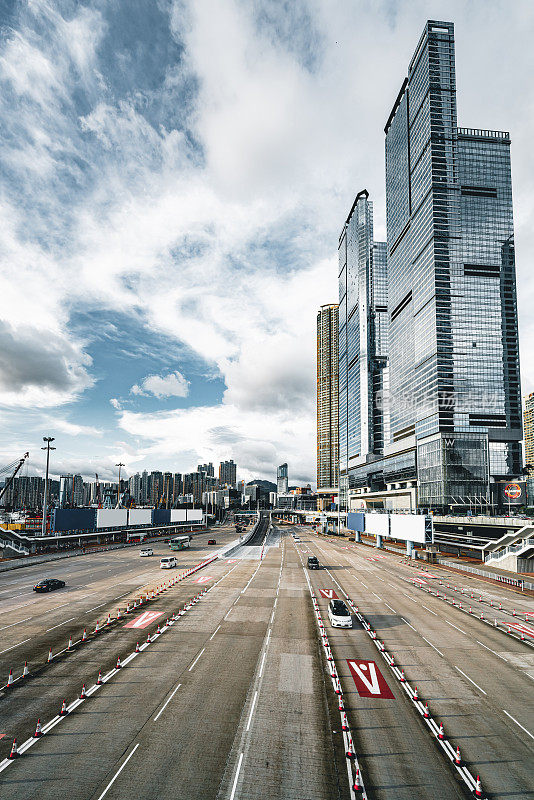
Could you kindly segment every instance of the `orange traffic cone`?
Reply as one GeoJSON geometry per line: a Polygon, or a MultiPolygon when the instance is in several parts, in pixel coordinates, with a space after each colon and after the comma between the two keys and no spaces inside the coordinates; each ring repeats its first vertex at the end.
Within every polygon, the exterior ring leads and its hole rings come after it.
{"type": "Polygon", "coordinates": [[[40,721],[39,717],[36,724],[36,728],[33,736],[34,738],[38,738],[42,736],[43,735],[40,721]]]}
{"type": "Polygon", "coordinates": [[[437,737],[438,739],[443,740],[445,739],[443,724],[444,723],[441,723],[437,737]]]}
{"type": "Polygon", "coordinates": [[[475,797],[479,798],[483,798],[484,797],[481,785],[480,777],[481,776],[477,775],[475,790],[474,791],[475,797]]]}
{"type": "Polygon", "coordinates": [[[120,669],[121,668],[120,657],[119,655],[117,658],[116,667],[116,669],[120,669]]]}
{"type": "Polygon", "coordinates": [[[10,669],[8,677],[7,685],[7,689],[8,688],[12,685],[14,681],[12,673],[12,670],[10,669]]]}
{"type": "Polygon", "coordinates": [[[98,675],[96,682],[97,685],[101,685],[103,683],[102,681],[102,677],[100,669],[98,675]]]}
{"type": "Polygon", "coordinates": [[[86,693],[85,682],[82,686],[82,688],[80,694],[80,699],[86,699],[86,693]]]}
{"type": "Polygon", "coordinates": [[[11,750],[9,757],[9,759],[14,759],[20,756],[19,755],[17,748],[17,742],[16,738],[14,738],[11,750]]]}
{"type": "Polygon", "coordinates": [[[462,763],[461,759],[460,750],[459,746],[457,746],[456,754],[455,759],[455,764],[459,767],[462,763]]]}
{"type": "Polygon", "coordinates": [[[26,660],[24,666],[23,670],[22,677],[25,677],[29,675],[29,670],[28,665],[26,660]]]}
{"type": "Polygon", "coordinates": [[[364,789],[361,783],[360,774],[359,768],[357,768],[353,785],[353,789],[354,793],[359,794],[363,793],[364,789]]]}
{"type": "Polygon", "coordinates": [[[62,706],[60,712],[59,711],[60,716],[63,716],[67,714],[67,706],[65,698],[62,703],[62,706]]]}

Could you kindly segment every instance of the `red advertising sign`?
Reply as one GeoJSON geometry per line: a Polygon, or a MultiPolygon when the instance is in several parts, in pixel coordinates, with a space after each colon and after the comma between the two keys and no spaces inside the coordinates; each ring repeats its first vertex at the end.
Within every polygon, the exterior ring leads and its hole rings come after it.
{"type": "Polygon", "coordinates": [[[339,599],[337,594],[336,593],[333,589],[320,589],[321,596],[327,599],[339,599]]]}
{"type": "Polygon", "coordinates": [[[145,628],[159,617],[162,616],[163,612],[145,611],[144,613],[137,617],[131,620],[123,626],[126,628],[145,628]]]}
{"type": "Polygon", "coordinates": [[[518,499],[521,495],[521,488],[518,484],[514,483],[508,483],[504,488],[504,492],[505,496],[511,500],[518,499]]]}
{"type": "Polygon", "coordinates": [[[395,699],[393,694],[381,672],[374,661],[360,660],[347,660],[349,668],[357,688],[358,692],[361,697],[386,699],[395,699]]]}

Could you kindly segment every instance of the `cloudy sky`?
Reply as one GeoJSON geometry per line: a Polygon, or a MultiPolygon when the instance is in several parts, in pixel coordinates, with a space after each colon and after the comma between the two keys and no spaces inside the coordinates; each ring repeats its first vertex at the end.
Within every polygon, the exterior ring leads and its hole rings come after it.
{"type": "Polygon", "coordinates": [[[534,169],[532,156],[534,47],[534,4],[529,0],[290,0],[30,0],[1,3],[0,78],[1,161],[0,460],[7,464],[28,448],[34,473],[42,469],[41,436],[56,436],[53,470],[112,476],[120,459],[130,472],[145,468],[189,471],[200,462],[234,457],[242,477],[272,477],[277,463],[288,460],[292,481],[315,481],[315,324],[318,305],[336,300],[336,250],[338,233],[357,192],[365,186],[375,201],[375,236],[385,237],[383,128],[426,18],[453,20],[456,26],[459,125],[511,131],[524,393],[534,390],[534,169]]]}

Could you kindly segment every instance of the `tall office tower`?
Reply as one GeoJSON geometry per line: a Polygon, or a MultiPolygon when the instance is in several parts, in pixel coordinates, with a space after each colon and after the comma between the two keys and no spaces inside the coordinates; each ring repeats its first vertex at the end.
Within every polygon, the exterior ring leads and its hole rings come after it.
{"type": "Polygon", "coordinates": [[[457,127],[454,33],[453,23],[428,21],[385,127],[388,284],[390,323],[390,353],[391,435],[387,451],[398,463],[384,466],[384,482],[417,477],[419,506],[440,509],[468,504],[470,497],[483,501],[489,494],[489,482],[516,476],[521,468],[521,412],[509,133],[457,127]]]}
{"type": "Polygon", "coordinates": [[[173,482],[174,484],[173,474],[169,472],[165,472],[163,476],[163,501],[165,508],[172,508],[173,502],[173,482]]]}
{"type": "Polygon", "coordinates": [[[140,502],[143,504],[147,504],[150,500],[151,493],[150,476],[146,470],[144,470],[141,476],[140,483],[140,502]]]}
{"type": "Polygon", "coordinates": [[[321,306],[317,316],[317,485],[318,493],[325,495],[337,494],[339,461],[338,414],[338,304],[329,304],[321,306]]]}
{"type": "Polygon", "coordinates": [[[525,399],[524,412],[524,421],[525,465],[529,467],[528,474],[533,477],[534,473],[534,393],[530,393],[525,399]]]}
{"type": "Polygon", "coordinates": [[[163,473],[159,471],[154,471],[150,473],[150,503],[158,508],[163,498],[163,473]]]}
{"type": "Polygon", "coordinates": [[[358,193],[340,235],[338,247],[339,265],[339,441],[340,507],[347,508],[347,489],[367,484],[373,471],[372,465],[382,453],[389,430],[387,408],[388,351],[387,262],[386,243],[373,241],[373,208],[367,190],[358,193]]]}
{"type": "Polygon", "coordinates": [[[237,466],[232,459],[228,461],[220,462],[219,469],[219,485],[223,486],[227,485],[231,487],[235,488],[236,484],[236,472],[237,466]]]}
{"type": "Polygon", "coordinates": [[[141,503],[141,477],[138,472],[129,478],[128,484],[128,488],[130,496],[136,504],[141,503]]]}
{"type": "Polygon", "coordinates": [[[286,462],[277,468],[277,494],[288,494],[288,466],[286,462]]]}

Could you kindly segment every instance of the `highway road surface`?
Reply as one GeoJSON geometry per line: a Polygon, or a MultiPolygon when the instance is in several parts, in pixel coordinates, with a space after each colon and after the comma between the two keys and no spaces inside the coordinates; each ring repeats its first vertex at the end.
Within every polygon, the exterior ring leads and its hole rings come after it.
{"type": "Polygon", "coordinates": [[[440,569],[423,575],[396,555],[315,535],[309,530],[284,526],[267,531],[267,518],[249,544],[214,559],[237,536],[229,527],[195,537],[190,550],[177,552],[177,570],[159,570],[159,558],[170,553],[162,542],[153,545],[155,556],[140,559],[138,546],[5,572],[0,578],[0,685],[19,676],[26,660],[31,674],[0,691],[0,796],[9,800],[52,800],[67,794],[71,800],[196,798],[230,800],[265,798],[325,800],[355,798],[349,776],[359,764],[367,798],[468,798],[468,788],[356,615],[351,629],[330,628],[326,608],[332,593],[349,598],[367,620],[439,724],[443,722],[446,739],[461,749],[462,764],[480,778],[485,798],[534,798],[533,647],[453,606],[449,597],[476,590],[484,605],[495,602],[504,619],[524,619],[534,603],[506,589],[440,569]],[[334,663],[337,670],[357,760],[347,759],[337,694],[329,677],[334,663]],[[40,577],[62,577],[68,586],[51,594],[36,595],[31,588],[40,577]],[[333,662],[327,662],[313,605],[314,596],[328,632],[333,662]],[[313,552],[325,568],[308,572],[305,559],[313,552]],[[379,682],[361,680],[365,663],[379,682]],[[8,759],[15,736],[22,755],[8,759]],[[45,736],[32,738],[38,718],[45,736]],[[436,595],[438,587],[449,595],[448,602],[436,595]],[[299,530],[300,544],[291,536],[299,530]],[[88,696],[81,700],[82,683],[88,696]],[[67,713],[59,714],[64,699],[67,713]],[[214,535],[216,546],[206,544],[214,535]]]}

